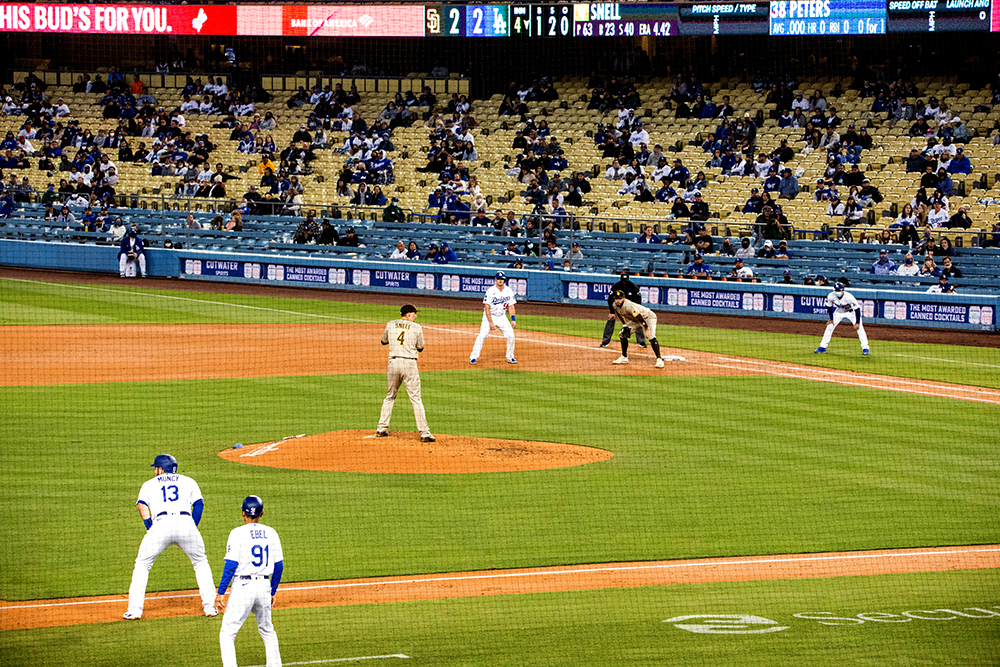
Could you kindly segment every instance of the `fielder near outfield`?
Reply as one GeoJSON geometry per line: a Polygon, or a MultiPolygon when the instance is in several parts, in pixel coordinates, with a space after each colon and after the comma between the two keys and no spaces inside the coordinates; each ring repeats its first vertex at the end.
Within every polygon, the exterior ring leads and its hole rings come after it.
{"type": "Polygon", "coordinates": [[[129,591],[128,611],[123,615],[126,620],[139,620],[142,615],[149,571],[159,555],[172,544],[179,546],[190,559],[194,569],[205,616],[214,616],[218,613],[214,606],[214,587],[212,571],[206,558],[204,541],[197,527],[202,517],[203,501],[199,487],[193,479],[177,473],[177,461],[173,456],[163,454],[156,456],[153,465],[156,476],[142,484],[136,505],[147,530],[141,544],[136,559],[129,591]]]}
{"type": "Polygon", "coordinates": [[[848,318],[857,332],[862,350],[862,355],[869,356],[869,342],[861,318],[861,305],[850,292],[846,291],[844,283],[838,282],[827,297],[826,302],[829,318],[820,346],[816,349],[814,353],[825,353],[830,342],[835,328],[843,320],[848,318]]]}
{"type": "Polygon", "coordinates": [[[375,436],[380,437],[387,436],[393,408],[400,384],[404,384],[412,405],[416,424],[421,434],[421,442],[433,442],[437,440],[431,433],[428,426],[421,396],[420,378],[417,363],[418,354],[424,350],[424,339],[422,327],[415,322],[418,310],[412,305],[406,304],[400,308],[401,317],[387,323],[380,340],[381,344],[389,346],[389,358],[387,374],[388,392],[383,404],[375,436]]]}
{"type": "Polygon", "coordinates": [[[484,312],[480,332],[476,338],[470,358],[470,364],[477,364],[485,339],[492,330],[501,330],[506,340],[506,361],[514,365],[518,362],[514,356],[516,319],[515,312],[516,299],[514,293],[509,286],[505,286],[506,276],[502,270],[495,273],[495,285],[488,288],[484,297],[484,312]],[[510,314],[510,321],[507,320],[506,314],[510,314]]]}
{"type": "Polygon", "coordinates": [[[623,324],[619,337],[621,343],[622,355],[612,363],[617,364],[628,364],[628,342],[630,331],[637,331],[644,330],[648,342],[652,347],[656,359],[655,368],[663,368],[664,364],[656,336],[656,315],[650,309],[626,299],[625,291],[619,290],[612,292],[615,315],[623,324]]]}
{"type": "Polygon", "coordinates": [[[272,624],[271,611],[283,571],[283,553],[279,536],[272,527],[259,523],[264,509],[261,497],[251,495],[244,499],[241,509],[244,525],[231,530],[227,543],[224,570],[214,602],[214,607],[226,609],[219,635],[223,667],[238,667],[234,640],[250,612],[254,614],[260,635],[264,643],[267,667],[281,667],[281,661],[278,640],[272,624]],[[233,588],[227,605],[224,596],[231,581],[233,588]]]}

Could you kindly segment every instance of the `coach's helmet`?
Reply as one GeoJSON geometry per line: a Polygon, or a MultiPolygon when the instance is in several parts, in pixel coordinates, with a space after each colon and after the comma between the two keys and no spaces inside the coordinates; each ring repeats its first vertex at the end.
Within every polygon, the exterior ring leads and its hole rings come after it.
{"type": "Polygon", "coordinates": [[[176,473],[177,467],[177,460],[172,456],[168,454],[162,454],[156,456],[153,463],[149,467],[158,467],[162,469],[167,473],[176,473]]]}
{"type": "Polygon", "coordinates": [[[242,504],[242,513],[247,516],[254,517],[258,517],[262,515],[263,509],[263,502],[261,498],[254,495],[252,495],[245,498],[242,504]]]}
{"type": "Polygon", "coordinates": [[[506,280],[506,276],[505,272],[501,271],[497,271],[495,274],[495,279],[500,280],[506,280]]]}
{"type": "Polygon", "coordinates": [[[613,292],[613,299],[615,300],[622,299],[626,298],[625,292],[623,290],[619,289],[613,292]]]}
{"type": "Polygon", "coordinates": [[[834,287],[834,291],[837,292],[841,292],[845,290],[845,284],[842,282],[837,282],[834,287]]]}

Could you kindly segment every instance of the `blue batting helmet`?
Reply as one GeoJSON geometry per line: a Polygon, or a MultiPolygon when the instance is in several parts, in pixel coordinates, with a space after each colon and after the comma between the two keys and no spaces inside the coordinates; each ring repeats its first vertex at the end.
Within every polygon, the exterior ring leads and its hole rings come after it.
{"type": "Polygon", "coordinates": [[[263,511],[263,502],[261,498],[254,495],[252,495],[245,498],[242,504],[242,513],[251,517],[260,517],[263,511]]]}
{"type": "Polygon", "coordinates": [[[177,460],[172,456],[168,454],[162,454],[156,456],[153,463],[149,466],[162,468],[166,473],[175,473],[177,469],[177,460]]]}
{"type": "Polygon", "coordinates": [[[495,275],[495,279],[502,279],[506,280],[506,277],[505,272],[501,271],[497,271],[495,275]]]}
{"type": "Polygon", "coordinates": [[[843,291],[845,290],[845,286],[843,282],[837,282],[834,287],[834,291],[843,291]]]}

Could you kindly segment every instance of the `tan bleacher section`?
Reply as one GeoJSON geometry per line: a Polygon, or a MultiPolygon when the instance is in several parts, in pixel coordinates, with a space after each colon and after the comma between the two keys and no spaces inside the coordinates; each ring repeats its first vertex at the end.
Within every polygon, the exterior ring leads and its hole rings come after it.
{"type": "MultiPolygon", "coordinates": [[[[529,114],[538,120],[545,118],[569,160],[569,172],[599,170],[583,207],[567,209],[574,215],[624,219],[666,219],[666,205],[640,202],[616,194],[620,184],[602,178],[608,163],[588,135],[599,122],[614,123],[616,116],[586,109],[589,92],[584,78],[564,78],[555,80],[559,101],[529,104],[529,114]]],[[[704,167],[709,157],[689,141],[699,142],[718,125],[716,120],[677,119],[662,99],[672,82],[658,77],[638,86],[643,105],[635,114],[643,119],[652,144],[676,148],[692,175],[703,169],[711,182],[704,193],[714,215],[735,234],[754,219],[739,212],[755,179],[721,177],[720,170],[704,167]]],[[[1000,105],[989,113],[973,112],[975,105],[989,103],[991,91],[974,89],[954,79],[922,78],[914,82],[924,100],[932,94],[943,100],[963,118],[974,137],[965,150],[973,165],[973,175],[955,177],[956,192],[963,182],[966,194],[951,197],[951,206],[967,205],[975,225],[969,234],[989,228],[1000,210],[999,203],[979,203],[980,199],[1000,201],[1000,182],[992,182],[1000,169],[1000,147],[992,146],[988,137],[1000,116],[1000,105]],[[972,182],[987,174],[987,190],[973,190],[972,182]]],[[[861,167],[886,198],[876,209],[876,225],[892,222],[880,214],[894,202],[901,206],[914,196],[920,175],[905,173],[904,158],[911,147],[925,142],[907,137],[908,123],[891,128],[869,112],[870,100],[858,99],[858,91],[846,89],[849,79],[826,78],[801,81],[798,89],[809,92],[820,88],[847,124],[871,125],[874,147],[864,152],[861,167]],[[846,90],[839,98],[831,95],[838,84],[846,90]]],[[[496,208],[501,198],[515,197],[501,206],[524,215],[532,210],[518,195],[523,186],[504,174],[517,153],[511,147],[515,131],[524,126],[515,119],[496,115],[503,95],[497,94],[486,100],[473,101],[472,112],[480,124],[473,132],[480,161],[467,165],[496,208]]],[[[420,120],[409,128],[397,128],[393,134],[395,183],[382,187],[387,197],[398,196],[402,207],[422,212],[437,182],[436,175],[415,172],[425,164],[428,130],[420,120]]],[[[226,183],[229,196],[238,197],[259,180],[256,156],[238,153],[236,143],[228,139],[231,130],[211,128],[221,117],[187,117],[187,129],[196,134],[208,134],[218,147],[211,155],[212,164],[222,162],[239,180],[226,183]]],[[[738,116],[763,110],[765,119],[758,131],[758,149],[770,151],[784,138],[798,151],[801,130],[779,129],[762,97],[737,80],[724,79],[709,86],[713,100],[728,94],[738,116]]],[[[787,217],[796,229],[815,230],[831,220],[824,215],[825,205],[815,202],[807,190],[823,172],[826,154],[822,150],[807,156],[797,154],[789,166],[805,170],[800,182],[804,190],[795,200],[783,203],[787,217]]],[[[304,209],[346,202],[335,197],[336,178],[345,159],[337,150],[318,151],[313,174],[300,178],[305,186],[304,209]]],[[[140,207],[159,208],[159,193],[172,194],[177,179],[151,176],[147,165],[119,164],[119,194],[140,193],[140,207]]],[[[274,100],[257,106],[257,113],[273,112],[280,124],[272,133],[279,150],[287,146],[295,130],[309,116],[310,105],[289,110],[285,104],[292,90],[271,90],[274,100]]],[[[81,126],[94,131],[116,127],[118,121],[102,119],[95,94],[74,94],[69,85],[49,85],[49,97],[63,97],[81,126]]],[[[371,123],[396,93],[387,90],[365,90],[355,110],[371,123]]],[[[158,106],[170,109],[181,102],[179,88],[154,88],[158,106]]],[[[39,192],[48,181],[59,181],[33,169],[25,173],[39,192]]],[[[24,117],[0,118],[0,130],[17,129],[24,117]]],[[[264,77],[264,81],[285,88],[290,77],[264,77]]],[[[331,132],[331,145],[338,149],[347,135],[331,132]]],[[[448,90],[466,80],[442,79],[441,84],[448,90]]],[[[408,84],[412,87],[427,80],[416,74],[408,84]]],[[[439,103],[447,103],[447,93],[438,93],[439,103]]],[[[144,139],[132,138],[133,149],[144,139]]]]}

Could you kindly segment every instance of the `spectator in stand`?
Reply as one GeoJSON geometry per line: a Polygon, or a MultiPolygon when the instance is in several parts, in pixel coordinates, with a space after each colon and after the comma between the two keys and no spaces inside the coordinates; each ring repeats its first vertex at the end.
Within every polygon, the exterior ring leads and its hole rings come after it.
{"type": "Polygon", "coordinates": [[[759,193],[758,188],[751,188],[751,196],[749,197],[742,210],[743,213],[760,213],[763,206],[763,201],[759,193]]]}
{"type": "Polygon", "coordinates": [[[948,211],[944,209],[943,202],[937,199],[933,204],[932,210],[928,211],[926,225],[930,228],[938,228],[947,225],[950,219],[948,211]]]}
{"type": "Polygon", "coordinates": [[[737,258],[752,258],[756,256],[756,252],[751,243],[751,239],[748,237],[743,237],[740,242],[740,247],[734,251],[737,258]]]}
{"type": "Polygon", "coordinates": [[[792,173],[790,168],[786,167],[782,169],[782,175],[777,189],[779,199],[794,199],[800,191],[798,180],[792,173]]]}
{"type": "Polygon", "coordinates": [[[731,278],[737,280],[752,280],[754,276],[752,269],[744,265],[743,259],[741,257],[737,257],[734,263],[732,271],[730,275],[731,278]]]}
{"type": "Polygon", "coordinates": [[[942,259],[941,275],[949,279],[954,278],[962,278],[962,272],[958,267],[953,264],[951,257],[945,255],[942,259]]]}
{"type": "Polygon", "coordinates": [[[951,137],[954,142],[966,144],[970,142],[970,134],[967,128],[959,116],[955,116],[951,121],[951,137]]]}
{"type": "Polygon", "coordinates": [[[898,266],[896,269],[896,275],[903,276],[914,276],[920,274],[920,268],[914,261],[913,254],[908,251],[904,257],[903,264],[898,266]]]}
{"type": "Polygon", "coordinates": [[[881,249],[879,252],[879,258],[871,267],[871,273],[877,275],[889,275],[897,272],[897,266],[888,257],[888,253],[886,249],[881,249]]]}
{"type": "Polygon", "coordinates": [[[965,206],[960,206],[958,211],[943,225],[949,229],[954,228],[970,229],[972,225],[972,221],[968,214],[965,206]]]}
{"type": "Polygon", "coordinates": [[[389,258],[391,260],[405,260],[407,257],[406,251],[406,247],[403,241],[399,240],[395,245],[395,249],[392,253],[389,258]]]}
{"type": "Polygon", "coordinates": [[[951,285],[947,276],[941,274],[938,284],[931,286],[927,291],[927,293],[947,294],[956,292],[955,288],[951,285]]]}
{"type": "Polygon", "coordinates": [[[937,266],[932,256],[927,256],[924,261],[919,273],[920,277],[937,277],[941,276],[941,271],[937,266]]]}
{"type": "Polygon", "coordinates": [[[421,260],[422,256],[419,250],[419,246],[413,241],[409,242],[406,257],[409,260],[421,260]]]}
{"type": "Polygon", "coordinates": [[[348,227],[344,235],[340,237],[337,243],[338,246],[347,247],[361,247],[361,243],[360,238],[356,235],[354,227],[348,227]]]}
{"type": "Polygon", "coordinates": [[[646,225],[637,239],[636,242],[640,244],[660,244],[660,239],[654,232],[652,225],[646,225]]]}
{"type": "Polygon", "coordinates": [[[711,266],[705,263],[701,254],[694,254],[694,260],[687,268],[685,275],[695,278],[708,278],[711,274],[711,266]]]}
{"type": "Polygon", "coordinates": [[[947,237],[942,237],[934,254],[939,257],[948,256],[955,257],[958,253],[947,237]]]}
{"type": "Polygon", "coordinates": [[[766,205],[762,208],[762,213],[756,218],[755,223],[760,231],[761,236],[765,239],[774,240],[787,239],[791,237],[791,228],[786,217],[782,214],[777,214],[772,206],[766,205]]]}
{"type": "Polygon", "coordinates": [[[970,174],[972,171],[972,166],[969,158],[965,155],[963,147],[958,147],[955,158],[950,161],[947,167],[947,171],[951,174],[970,174]]]}

